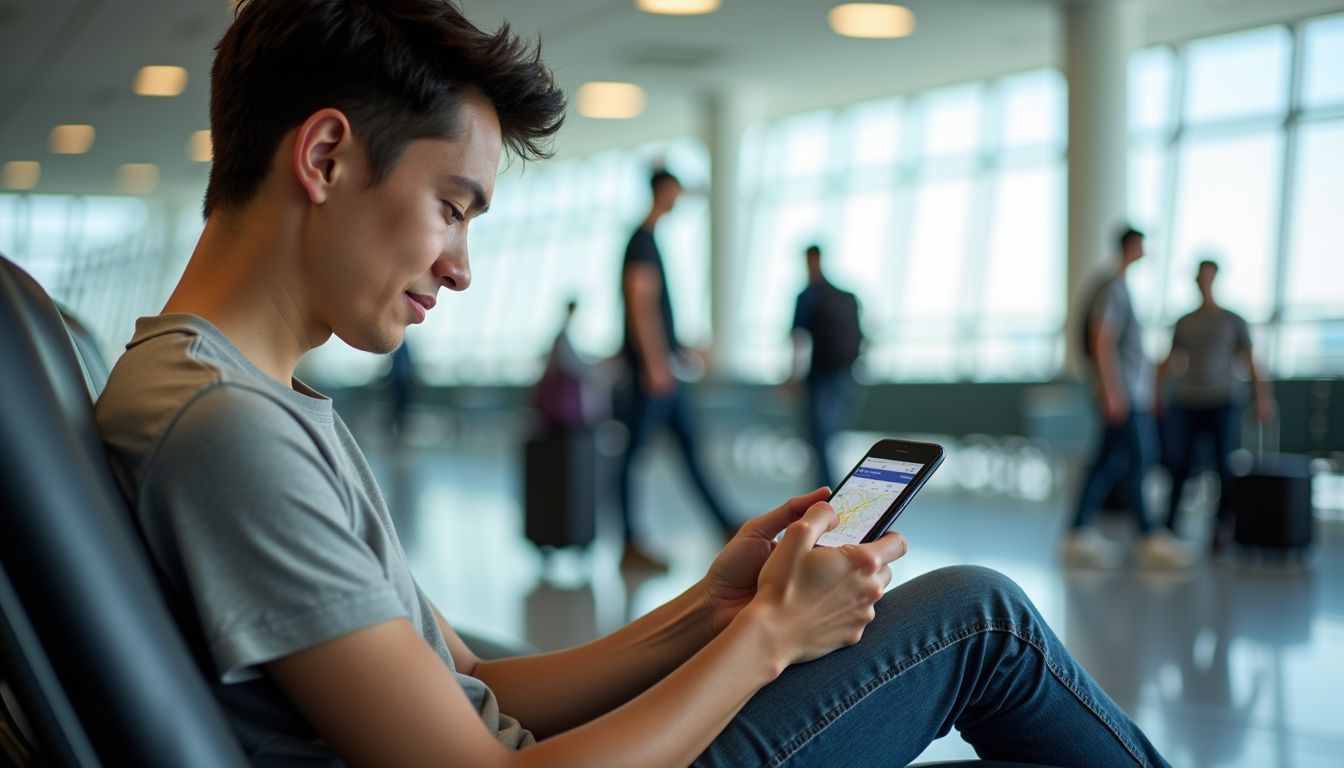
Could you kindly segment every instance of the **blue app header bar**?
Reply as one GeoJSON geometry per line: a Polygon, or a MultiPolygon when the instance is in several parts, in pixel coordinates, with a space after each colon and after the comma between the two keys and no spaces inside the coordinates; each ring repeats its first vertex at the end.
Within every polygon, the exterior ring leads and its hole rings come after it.
{"type": "Polygon", "coordinates": [[[884,470],[867,467],[860,467],[855,471],[854,476],[862,478],[909,485],[913,480],[915,475],[911,473],[884,470]]]}

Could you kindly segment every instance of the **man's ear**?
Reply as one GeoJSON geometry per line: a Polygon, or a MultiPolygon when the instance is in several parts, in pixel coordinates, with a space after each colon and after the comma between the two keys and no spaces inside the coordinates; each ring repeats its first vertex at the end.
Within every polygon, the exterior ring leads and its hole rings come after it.
{"type": "Polygon", "coordinates": [[[332,108],[324,108],[310,115],[297,129],[292,162],[296,179],[312,204],[320,204],[325,202],[333,186],[350,174],[353,154],[357,149],[349,121],[342,111],[332,108]]]}

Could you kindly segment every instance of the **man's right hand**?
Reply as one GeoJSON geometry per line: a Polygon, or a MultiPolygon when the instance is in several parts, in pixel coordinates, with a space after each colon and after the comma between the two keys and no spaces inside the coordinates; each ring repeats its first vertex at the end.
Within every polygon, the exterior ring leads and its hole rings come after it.
{"type": "Polygon", "coordinates": [[[658,397],[666,397],[674,393],[677,387],[677,381],[672,375],[669,367],[665,362],[661,364],[647,364],[641,367],[641,379],[644,390],[651,395],[658,397]]]}
{"type": "Polygon", "coordinates": [[[1102,392],[1102,401],[1103,415],[1107,424],[1114,426],[1123,423],[1129,415],[1129,404],[1127,398],[1121,390],[1108,388],[1102,392]]]}
{"type": "Polygon", "coordinates": [[[867,625],[875,618],[874,606],[893,577],[888,564],[906,554],[907,543],[899,533],[891,532],[872,543],[834,547],[816,547],[819,537],[839,523],[831,504],[819,501],[785,530],[784,537],[761,569],[756,596],[739,617],[762,622],[774,646],[770,652],[786,665],[817,659],[839,648],[858,643],[867,625]]]}

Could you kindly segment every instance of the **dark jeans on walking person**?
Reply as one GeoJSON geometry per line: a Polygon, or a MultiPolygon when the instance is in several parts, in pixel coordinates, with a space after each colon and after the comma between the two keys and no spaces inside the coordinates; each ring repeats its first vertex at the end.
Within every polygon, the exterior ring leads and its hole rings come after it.
{"type": "Polygon", "coordinates": [[[830,442],[849,422],[858,394],[858,387],[849,367],[831,370],[815,370],[809,373],[805,381],[806,393],[806,410],[808,437],[812,445],[816,462],[816,485],[835,488],[830,449],[830,442]]]}
{"type": "Polygon", "coordinates": [[[1140,535],[1146,534],[1153,528],[1147,514],[1143,488],[1143,482],[1154,455],[1155,438],[1153,421],[1150,412],[1131,410],[1125,419],[1117,424],[1104,423],[1100,446],[1083,485],[1073,525],[1076,530],[1089,524],[1116,483],[1122,480],[1124,494],[1128,501],[1140,535]]]}
{"type": "Polygon", "coordinates": [[[1214,531],[1215,536],[1232,525],[1229,492],[1232,476],[1229,459],[1233,446],[1241,407],[1234,402],[1216,406],[1199,408],[1172,406],[1167,415],[1169,422],[1165,433],[1170,443],[1166,454],[1170,457],[1171,489],[1166,526],[1174,532],[1178,524],[1182,491],[1186,481],[1196,466],[1195,460],[1202,444],[1207,444],[1211,451],[1209,455],[1220,478],[1220,494],[1214,531]]]}
{"type": "Polygon", "coordinates": [[[975,566],[956,566],[927,573],[892,589],[876,604],[876,616],[859,643],[807,663],[794,665],[755,695],[695,762],[696,767],[766,765],[800,768],[845,765],[902,766],[919,756],[928,743],[956,728],[981,758],[1047,765],[1165,768],[1169,765],[1146,736],[1071,656],[1016,583],[995,571],[975,566]]]}
{"type": "Polygon", "coordinates": [[[699,458],[697,437],[684,385],[679,384],[671,394],[657,397],[645,391],[638,383],[632,387],[627,408],[627,426],[629,433],[629,441],[620,474],[620,502],[626,542],[634,540],[632,521],[634,505],[634,465],[643,448],[662,433],[665,428],[670,428],[678,444],[689,476],[702,497],[709,511],[724,531],[734,530],[738,524],[730,520],[718,496],[712,489],[699,458]]]}

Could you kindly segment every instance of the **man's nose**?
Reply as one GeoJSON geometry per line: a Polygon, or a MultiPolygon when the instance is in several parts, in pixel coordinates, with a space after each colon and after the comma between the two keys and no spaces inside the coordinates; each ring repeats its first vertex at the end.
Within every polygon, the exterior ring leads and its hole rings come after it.
{"type": "Polygon", "coordinates": [[[471,272],[466,248],[462,247],[459,253],[447,253],[436,262],[434,269],[434,274],[444,286],[453,291],[465,291],[470,284],[471,280],[471,272]]]}

